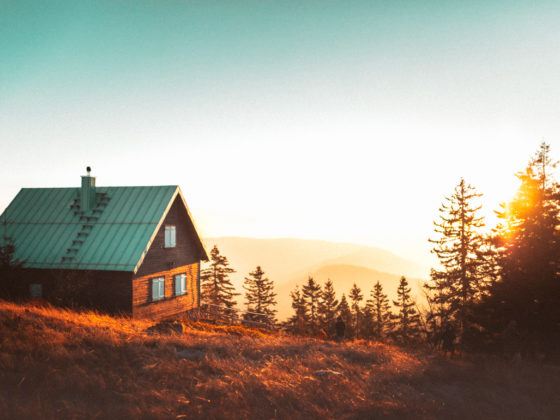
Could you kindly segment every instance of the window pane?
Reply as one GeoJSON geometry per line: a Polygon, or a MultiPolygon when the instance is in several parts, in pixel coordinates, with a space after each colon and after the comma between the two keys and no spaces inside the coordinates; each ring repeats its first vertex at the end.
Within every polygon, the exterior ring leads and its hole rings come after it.
{"type": "Polygon", "coordinates": [[[185,294],[186,290],[186,275],[184,274],[179,274],[174,276],[175,290],[175,294],[177,295],[181,295],[185,294]]]}
{"type": "Polygon", "coordinates": [[[152,283],[152,300],[157,300],[158,298],[158,288],[156,280],[153,280],[152,283]]]}
{"type": "Polygon", "coordinates": [[[175,226],[165,226],[165,231],[164,240],[165,242],[164,247],[168,248],[177,246],[176,245],[176,230],[175,226]]]}
{"type": "Polygon", "coordinates": [[[170,230],[168,226],[166,226],[165,229],[165,247],[170,247],[170,230]]]}
{"type": "Polygon", "coordinates": [[[171,247],[175,247],[176,245],[176,233],[175,226],[171,226],[170,229],[170,245],[171,247]]]}
{"type": "Polygon", "coordinates": [[[157,279],[152,279],[152,300],[158,300],[163,299],[165,295],[164,290],[164,279],[162,278],[155,278],[157,279]]]}
{"type": "Polygon", "coordinates": [[[181,285],[180,276],[175,276],[175,295],[180,295],[181,293],[181,285]]]}

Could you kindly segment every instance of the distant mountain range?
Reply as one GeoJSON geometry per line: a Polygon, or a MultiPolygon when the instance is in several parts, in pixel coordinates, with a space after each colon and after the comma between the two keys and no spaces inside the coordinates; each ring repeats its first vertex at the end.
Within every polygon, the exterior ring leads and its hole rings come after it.
{"type": "Polygon", "coordinates": [[[243,278],[258,265],[274,280],[278,297],[278,316],[281,320],[287,318],[291,312],[290,292],[297,285],[301,285],[306,281],[308,276],[312,276],[321,283],[331,279],[339,296],[343,293],[347,294],[354,282],[362,289],[365,299],[367,299],[374,283],[379,280],[390,298],[395,298],[398,280],[402,274],[408,277],[415,295],[421,297],[420,289],[421,279],[426,274],[426,268],[417,263],[405,259],[383,249],[354,244],[313,240],[291,239],[264,239],[233,237],[217,237],[204,239],[209,251],[216,244],[221,253],[227,257],[231,265],[236,271],[231,277],[238,290],[242,292],[243,278]]]}

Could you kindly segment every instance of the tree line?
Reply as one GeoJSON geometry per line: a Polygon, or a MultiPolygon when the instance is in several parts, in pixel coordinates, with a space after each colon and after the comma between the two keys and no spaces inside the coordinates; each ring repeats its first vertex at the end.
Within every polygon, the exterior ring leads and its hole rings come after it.
{"type": "Polygon", "coordinates": [[[221,255],[216,245],[211,252],[208,267],[201,271],[202,296],[203,302],[212,315],[230,322],[243,321],[282,327],[286,331],[294,334],[327,337],[335,337],[335,322],[340,317],[345,324],[346,338],[369,338],[381,340],[389,336],[401,342],[410,342],[420,339],[421,327],[420,315],[407,280],[403,275],[400,280],[397,291],[397,300],[393,301],[394,313],[391,309],[388,298],[379,282],[374,285],[366,302],[362,304],[364,298],[361,290],[355,283],[349,292],[347,300],[345,293],[338,301],[332,281],[328,280],[323,287],[310,276],[301,289],[297,286],[291,293],[293,314],[287,321],[278,324],[276,317],[276,295],[273,281],[268,278],[259,265],[244,278],[245,302],[245,311],[237,311],[237,297],[241,294],[236,292],[229,275],[236,271],[230,267],[227,257],[221,255]]]}
{"type": "Polygon", "coordinates": [[[369,298],[364,301],[363,291],[354,283],[348,294],[342,294],[340,301],[336,298],[332,281],[328,279],[322,288],[311,276],[302,287],[296,286],[295,290],[291,292],[292,306],[294,313],[284,324],[286,330],[295,334],[334,338],[337,334],[336,323],[342,321],[344,325],[344,334],[346,338],[357,338],[381,340],[390,339],[403,343],[411,343],[421,339],[422,324],[420,315],[406,277],[402,276],[397,288],[397,299],[392,301],[393,310],[380,282],[376,282],[370,292],[369,298]]]}
{"type": "MultiPolygon", "coordinates": [[[[402,276],[397,287],[397,299],[390,302],[379,281],[374,284],[367,299],[356,285],[338,299],[330,279],[322,287],[311,276],[301,288],[297,286],[291,293],[293,315],[281,325],[290,333],[319,336],[333,336],[334,325],[339,316],[345,322],[347,337],[382,340],[388,339],[407,343],[423,341],[434,346],[440,345],[443,336],[451,331],[455,345],[465,350],[503,351],[536,356],[560,353],[560,186],[553,173],[557,163],[550,157],[550,146],[543,143],[524,169],[515,174],[521,184],[511,202],[502,204],[496,212],[499,222],[491,228],[487,228],[479,202],[482,194],[462,178],[449,196],[445,197],[434,225],[434,235],[429,241],[439,264],[431,270],[430,279],[424,284],[425,306],[418,308],[406,278],[402,276]]],[[[234,308],[236,294],[228,276],[232,271],[225,259],[214,246],[209,267],[202,272],[203,296],[207,302],[219,305],[227,312],[234,308]]],[[[258,266],[245,280],[245,306],[244,319],[262,319],[276,324],[274,284],[258,266]]]]}

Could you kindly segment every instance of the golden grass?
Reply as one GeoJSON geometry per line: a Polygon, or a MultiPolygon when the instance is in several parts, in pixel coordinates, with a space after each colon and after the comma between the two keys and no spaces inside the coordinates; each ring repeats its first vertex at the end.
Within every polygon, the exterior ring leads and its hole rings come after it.
{"type": "Polygon", "coordinates": [[[559,368],[523,363],[514,366],[498,359],[450,360],[418,351],[414,352],[379,343],[357,342],[337,343],[265,333],[241,327],[223,327],[200,323],[190,324],[183,335],[148,335],[143,331],[152,324],[148,321],[109,317],[92,312],[78,313],[46,306],[19,305],[0,301],[0,417],[7,418],[289,418],[538,418],[557,418],[560,413],[557,391],[560,387],[559,368]]]}

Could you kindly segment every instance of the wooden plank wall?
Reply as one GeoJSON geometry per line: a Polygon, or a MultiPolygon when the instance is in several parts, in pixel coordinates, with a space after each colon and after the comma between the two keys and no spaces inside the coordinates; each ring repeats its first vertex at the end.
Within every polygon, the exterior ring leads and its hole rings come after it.
{"type": "Polygon", "coordinates": [[[200,252],[197,239],[196,234],[189,219],[188,214],[180,198],[177,196],[165,219],[155,237],[136,275],[142,276],[191,264],[200,261],[200,252]],[[172,248],[164,248],[165,225],[172,225],[176,227],[176,246],[172,248]]]}
{"type": "Polygon", "coordinates": [[[136,318],[147,318],[158,319],[171,318],[181,314],[197,306],[199,301],[198,297],[199,267],[199,261],[195,263],[178,267],[172,269],[135,277],[132,279],[132,315],[136,318]],[[165,299],[152,302],[152,296],[151,279],[160,277],[165,277],[165,299]],[[186,284],[187,294],[180,296],[175,296],[173,276],[182,273],[186,273],[186,284]]]}
{"type": "Polygon", "coordinates": [[[92,309],[112,314],[130,315],[132,307],[131,303],[132,295],[131,282],[132,274],[128,272],[112,271],[77,270],[21,269],[21,277],[18,282],[19,288],[17,297],[24,299],[30,299],[29,288],[30,283],[37,283],[42,285],[43,295],[42,299],[57,305],[79,307],[92,309]]]}

